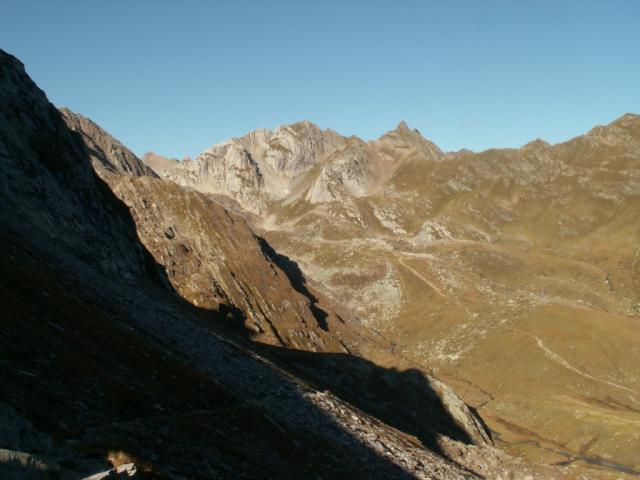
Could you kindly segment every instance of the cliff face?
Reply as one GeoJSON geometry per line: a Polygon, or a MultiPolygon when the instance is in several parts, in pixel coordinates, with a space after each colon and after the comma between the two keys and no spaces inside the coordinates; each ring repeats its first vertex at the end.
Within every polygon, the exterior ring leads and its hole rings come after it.
{"type": "Polygon", "coordinates": [[[184,161],[162,172],[164,178],[168,178],[183,186],[192,186],[204,192],[225,194],[232,197],[248,209],[255,212],[261,211],[265,206],[266,197],[271,193],[277,194],[285,177],[292,172],[303,170],[309,157],[313,157],[323,148],[321,131],[308,125],[299,125],[300,129],[306,133],[302,142],[297,141],[296,129],[285,129],[272,132],[265,130],[256,131],[242,138],[232,140],[213,146],[193,161],[184,161]]]}
{"type": "Polygon", "coordinates": [[[311,122],[304,121],[273,130],[257,130],[243,137],[233,139],[214,146],[204,152],[193,161],[183,162],[161,172],[162,176],[184,186],[190,186],[204,192],[225,194],[231,196],[246,209],[255,213],[264,213],[274,201],[303,197],[314,204],[342,200],[347,196],[362,196],[376,189],[398,165],[397,155],[390,155],[389,151],[402,151],[402,158],[417,154],[428,160],[440,160],[444,156],[436,146],[422,137],[417,131],[411,130],[403,123],[377,141],[365,143],[354,137],[346,138],[330,130],[322,130],[311,122]]]}

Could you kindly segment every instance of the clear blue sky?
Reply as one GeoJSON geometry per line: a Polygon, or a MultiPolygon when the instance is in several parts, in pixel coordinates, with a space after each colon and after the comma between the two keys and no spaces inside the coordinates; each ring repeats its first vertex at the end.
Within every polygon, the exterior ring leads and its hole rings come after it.
{"type": "Polygon", "coordinates": [[[0,47],[22,59],[32,77],[57,106],[67,106],[95,120],[140,155],[149,149],[168,156],[195,155],[215,142],[256,129],[307,119],[325,127],[371,139],[394,127],[402,118],[447,151],[465,147],[477,150],[495,146],[518,146],[538,136],[554,143],[582,133],[599,123],[607,123],[626,112],[640,112],[640,0],[524,1],[331,0],[127,1],[2,0],[0,11],[0,47]]]}

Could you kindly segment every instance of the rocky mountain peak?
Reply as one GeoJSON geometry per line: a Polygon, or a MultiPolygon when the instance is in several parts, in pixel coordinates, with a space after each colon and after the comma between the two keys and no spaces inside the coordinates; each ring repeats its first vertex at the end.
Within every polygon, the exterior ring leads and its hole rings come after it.
{"type": "Polygon", "coordinates": [[[292,124],[280,126],[274,130],[258,129],[240,137],[230,139],[212,146],[191,162],[183,162],[163,171],[161,175],[182,185],[187,185],[209,193],[220,193],[231,197],[237,201],[246,209],[259,214],[268,200],[286,197],[300,177],[310,170],[324,158],[345,142],[344,138],[333,131],[323,130],[311,122],[304,120],[292,124]]]}
{"type": "Polygon", "coordinates": [[[585,137],[612,145],[618,145],[632,141],[640,141],[640,115],[630,113],[626,113],[612,122],[606,125],[599,125],[590,130],[585,137]]]}
{"type": "Polygon", "coordinates": [[[431,160],[440,160],[446,157],[444,153],[433,143],[423,137],[419,130],[410,128],[405,121],[401,121],[394,130],[389,131],[383,135],[376,141],[379,145],[388,155],[390,152],[392,157],[405,156],[412,153],[420,154],[431,160]]]}
{"type": "Polygon", "coordinates": [[[267,141],[265,145],[261,145],[255,153],[263,158],[267,165],[271,167],[275,173],[289,177],[292,177],[305,171],[316,163],[317,159],[328,150],[330,146],[326,144],[323,132],[318,126],[307,121],[279,127],[267,141]]]}
{"type": "Polygon", "coordinates": [[[414,139],[421,136],[420,132],[416,129],[410,128],[406,122],[402,119],[394,129],[389,131],[381,136],[380,138],[391,137],[397,137],[409,139],[414,139]]]}
{"type": "Polygon", "coordinates": [[[536,150],[548,148],[550,145],[549,143],[539,138],[536,138],[536,139],[529,142],[522,147],[525,150],[536,150]]]}
{"type": "Polygon", "coordinates": [[[156,173],[160,176],[165,176],[168,172],[177,167],[179,163],[176,159],[168,158],[151,151],[145,153],[142,159],[143,163],[149,167],[156,173]]]}
{"type": "Polygon", "coordinates": [[[317,132],[321,132],[321,128],[315,124],[307,120],[301,120],[291,124],[283,125],[277,128],[276,132],[283,130],[289,131],[301,137],[310,136],[317,132]]]}
{"type": "Polygon", "coordinates": [[[636,125],[640,124],[640,115],[634,113],[628,112],[623,115],[617,119],[613,122],[611,122],[615,124],[626,125],[636,125]]]}
{"type": "Polygon", "coordinates": [[[407,123],[403,120],[401,120],[398,124],[395,129],[396,132],[409,132],[411,131],[407,123]]]}
{"type": "Polygon", "coordinates": [[[302,198],[311,203],[328,203],[366,195],[381,185],[397,165],[410,157],[416,156],[430,160],[441,160],[446,157],[439,148],[423,137],[418,130],[412,129],[403,121],[393,130],[374,141],[366,142],[357,137],[345,137],[331,130],[324,130],[307,120],[280,126],[273,130],[257,129],[241,137],[232,138],[214,145],[206,150],[193,161],[170,165],[161,171],[155,167],[162,176],[182,185],[190,186],[204,192],[227,195],[240,203],[242,207],[259,215],[269,202],[302,198]]]}

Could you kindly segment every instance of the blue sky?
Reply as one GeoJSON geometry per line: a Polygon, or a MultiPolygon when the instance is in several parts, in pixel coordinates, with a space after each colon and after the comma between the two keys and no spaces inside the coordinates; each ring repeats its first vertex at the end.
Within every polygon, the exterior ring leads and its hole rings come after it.
{"type": "Polygon", "coordinates": [[[446,150],[518,146],[538,136],[552,142],[567,139],[628,112],[640,113],[640,1],[512,1],[343,0],[125,1],[3,0],[0,9],[0,47],[22,59],[29,73],[57,106],[66,106],[95,120],[140,155],[149,149],[168,156],[195,155],[213,143],[262,127],[270,128],[304,119],[344,133],[373,139],[404,120],[446,150]]]}

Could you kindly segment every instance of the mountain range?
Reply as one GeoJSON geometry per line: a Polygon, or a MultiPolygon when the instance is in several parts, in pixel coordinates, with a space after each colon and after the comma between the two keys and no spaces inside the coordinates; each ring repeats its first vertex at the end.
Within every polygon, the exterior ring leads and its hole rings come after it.
{"type": "Polygon", "coordinates": [[[536,460],[607,465],[626,471],[640,471],[636,452],[640,385],[637,377],[640,304],[640,116],[628,113],[608,125],[595,127],[585,135],[554,145],[537,139],[520,148],[446,153],[404,123],[373,142],[339,135],[306,122],[256,132],[213,146],[192,161],[174,163],[161,176],[181,185],[232,199],[257,232],[296,263],[319,291],[354,315],[357,320],[396,344],[394,351],[447,380],[482,414],[504,450],[536,460]]]}
{"type": "Polygon", "coordinates": [[[553,146],[537,141],[515,150],[445,153],[404,123],[374,142],[344,136],[306,122],[255,132],[214,146],[193,160],[175,161],[151,153],[141,159],[92,121],[67,109],[56,110],[14,57],[0,51],[0,170],[2,269],[0,284],[3,332],[0,338],[0,472],[8,478],[112,478],[125,469],[141,478],[617,478],[638,473],[638,348],[640,305],[640,118],[631,114],[575,140],[553,146]]]}

